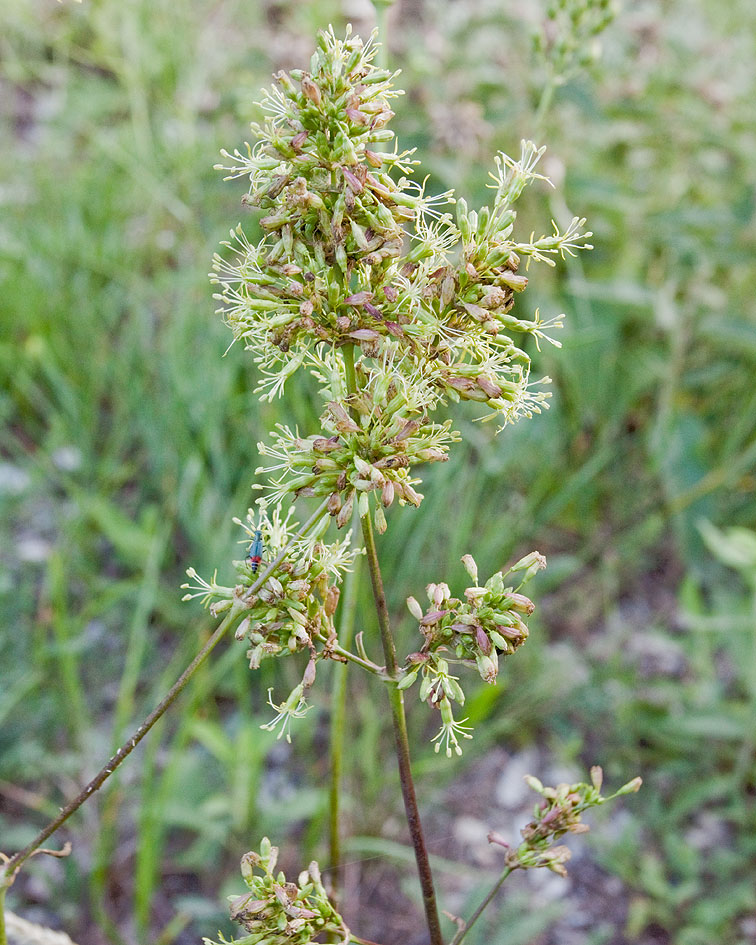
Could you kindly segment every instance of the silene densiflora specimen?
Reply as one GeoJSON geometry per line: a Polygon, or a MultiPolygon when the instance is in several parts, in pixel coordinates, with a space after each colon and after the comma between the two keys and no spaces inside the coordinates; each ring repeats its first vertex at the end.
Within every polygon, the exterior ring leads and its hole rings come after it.
{"type": "MultiPolygon", "coordinates": [[[[396,655],[374,534],[385,532],[398,507],[421,505],[420,466],[443,461],[460,437],[443,411],[450,402],[467,401],[477,420],[492,420],[501,428],[546,407],[548,377],[533,382],[523,338],[550,341],[563,316],[544,320],[515,301],[527,286],[527,265],[589,248],[583,219],[521,242],[515,233],[516,201],[538,174],[543,149],[525,140],[516,159],[501,153],[492,160],[490,205],[473,211],[451,192],[427,195],[412,152],[401,151],[389,127],[395,75],[375,66],[375,37],[364,43],[349,31],[341,41],[331,29],[321,33],[308,71],[280,72],[261,104],[266,119],[252,128],[258,143],[226,156],[228,177],[250,180],[243,202],[259,211],[263,238],[253,245],[239,226],[215,261],[213,277],[225,320],[259,366],[261,398],[278,398],[297,369],[312,374],[323,398],[319,427],[304,434],[280,424],[260,446],[259,499],[240,524],[242,547],[232,588],[206,580],[190,569],[185,599],[200,597],[220,623],[171,689],[86,786],[21,851],[0,854],[0,945],[7,945],[4,902],[23,864],[39,853],[68,854],[42,845],[106,782],[175,701],[227,631],[243,643],[251,670],[266,660],[290,655],[301,663],[301,681],[283,698],[268,694],[273,715],[263,727],[289,740],[296,721],[310,709],[319,663],[338,663],[331,706],[331,877],[339,876],[339,778],[345,722],[345,667],[357,666],[385,684],[401,785],[431,945],[445,942],[411,774],[404,696],[414,691],[439,721],[434,748],[453,758],[472,735],[463,713],[465,675],[469,670],[495,685],[501,661],[526,643],[533,604],[522,588],[546,563],[538,551],[483,577],[469,551],[461,557],[471,584],[458,590],[439,580],[426,584],[425,605],[411,595],[406,603],[417,624],[417,642],[411,654],[396,655]],[[375,661],[376,645],[349,631],[349,607],[339,604],[343,584],[354,602],[354,573],[363,554],[370,574],[383,659],[375,661]],[[317,501],[299,526],[294,507],[298,499],[317,501]],[[359,544],[347,526],[361,530],[359,544]]],[[[248,892],[232,899],[232,918],[247,930],[238,945],[323,945],[365,943],[346,926],[314,861],[293,881],[276,869],[277,851],[267,838],[241,861],[248,892]]],[[[506,848],[502,874],[467,921],[456,919],[449,945],[458,945],[514,870],[545,867],[562,874],[570,851],[555,842],[567,833],[584,831],[581,814],[603,802],[601,768],[592,768],[590,782],[545,787],[534,777],[528,782],[540,797],[518,845],[492,832],[490,841],[506,848]]],[[[610,797],[630,793],[641,785],[637,777],[610,797]]]]}
{"type": "MultiPolygon", "coordinates": [[[[522,305],[528,265],[589,248],[582,218],[537,238],[518,239],[515,204],[526,186],[536,179],[543,149],[525,140],[516,158],[501,153],[492,160],[490,205],[473,211],[453,193],[427,194],[413,153],[401,150],[390,128],[395,75],[373,65],[377,44],[347,33],[342,41],[330,29],[321,33],[309,69],[278,73],[261,101],[265,121],[252,127],[257,143],[224,155],[227,176],[250,181],[242,202],[259,211],[263,238],[253,244],[239,225],[213,263],[224,320],[259,365],[261,398],[280,398],[290,377],[300,369],[315,377],[323,401],[319,428],[304,432],[280,424],[260,446],[260,499],[240,524],[247,550],[235,564],[238,583],[229,588],[190,572],[187,597],[200,597],[217,616],[232,614],[252,670],[268,659],[292,656],[302,662],[301,682],[281,700],[268,693],[274,716],[265,727],[287,738],[310,704],[320,662],[352,663],[386,682],[404,799],[416,855],[431,943],[442,942],[434,889],[411,779],[403,699],[412,690],[438,715],[435,749],[453,757],[472,734],[463,715],[465,674],[470,670],[494,685],[502,661],[526,642],[533,604],[522,588],[546,563],[537,551],[490,575],[480,575],[471,553],[462,556],[470,586],[453,590],[443,581],[427,584],[426,605],[409,596],[408,607],[418,626],[416,650],[400,658],[395,651],[375,541],[400,508],[422,503],[420,466],[445,460],[460,437],[443,411],[450,402],[467,401],[477,417],[505,427],[546,407],[548,377],[534,381],[522,340],[531,335],[537,346],[561,325],[561,316],[545,320],[522,305]],[[341,581],[363,552],[370,571],[383,654],[380,664],[369,658],[366,645],[348,646],[338,635],[341,581]],[[294,502],[319,498],[323,514],[307,534],[297,538],[294,502]],[[259,563],[281,559],[261,585],[259,563]],[[363,548],[354,546],[347,526],[361,527],[363,548]]],[[[265,839],[259,853],[246,854],[241,868],[250,892],[233,900],[232,915],[247,931],[244,943],[358,942],[330,902],[315,863],[293,883],[275,871],[276,851],[265,839]]],[[[552,842],[566,832],[584,829],[579,814],[602,801],[600,769],[593,769],[591,783],[545,788],[533,779],[532,785],[542,797],[519,845],[506,854],[506,870],[545,866],[562,873],[567,853],[552,842]]],[[[470,922],[459,927],[453,942],[459,943],[470,922]]],[[[636,780],[620,791],[638,789],[636,780]]]]}

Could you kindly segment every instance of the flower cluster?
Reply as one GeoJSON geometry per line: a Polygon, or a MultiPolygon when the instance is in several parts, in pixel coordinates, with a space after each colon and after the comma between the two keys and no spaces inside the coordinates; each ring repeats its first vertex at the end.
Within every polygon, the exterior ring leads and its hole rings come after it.
{"type": "MultiPolygon", "coordinates": [[[[331,29],[320,34],[310,71],[279,72],[275,77],[279,85],[269,90],[261,104],[267,116],[264,124],[251,126],[259,141],[256,148],[224,155],[233,162],[226,169],[231,177],[249,176],[250,188],[244,203],[267,210],[260,223],[265,235],[259,245],[251,246],[240,232],[234,264],[216,257],[215,265],[229,324],[237,336],[266,347],[273,344],[285,352],[308,341],[362,340],[353,333],[366,329],[389,330],[379,309],[374,283],[381,289],[387,264],[402,253],[405,222],[414,219],[422,198],[419,188],[403,179],[396,183],[388,170],[410,171],[409,154],[377,150],[395,137],[385,126],[393,115],[388,101],[399,93],[392,89],[393,74],[372,66],[377,46],[349,34],[340,42],[331,29]],[[354,291],[345,289],[344,276],[355,277],[354,291]]],[[[390,301],[390,287],[380,298],[390,301]]]]}
{"type": "Polygon", "coordinates": [[[504,424],[541,410],[549,394],[531,385],[529,356],[513,339],[530,335],[537,343],[562,321],[512,313],[516,298],[529,282],[518,270],[522,258],[553,263],[552,257],[587,247],[584,220],[574,219],[566,229],[522,243],[514,237],[515,203],[526,186],[540,176],[535,169],[544,149],[523,141],[519,160],[497,156],[491,206],[472,212],[462,199],[455,201],[451,192],[431,198],[411,177],[415,161],[398,147],[388,126],[394,75],[374,67],[375,41],[364,43],[348,31],[343,41],[330,30],[321,33],[309,70],[276,74],[277,84],[263,99],[264,123],[252,127],[259,140],[244,152],[225,153],[229,176],[250,178],[245,204],[263,209],[261,240],[253,245],[239,226],[232,236],[226,259],[216,254],[214,279],[224,315],[235,336],[253,351],[263,376],[258,391],[267,399],[281,394],[287,379],[301,367],[326,381],[322,430],[305,437],[281,427],[261,452],[277,461],[259,471],[274,477],[267,487],[271,502],[293,496],[331,496],[330,511],[344,525],[356,501],[363,516],[370,510],[366,493],[375,493],[376,527],[385,528],[384,509],[396,498],[417,506],[420,500],[411,471],[419,463],[445,459],[449,443],[456,438],[448,423],[434,423],[430,415],[448,399],[479,402],[504,424]]]}
{"type": "Polygon", "coordinates": [[[555,841],[568,833],[583,833],[589,830],[588,825],[582,822],[581,816],[586,811],[623,795],[637,792],[643,783],[640,777],[634,778],[609,797],[601,796],[603,773],[598,765],[591,769],[591,783],[560,784],[555,787],[546,787],[535,777],[527,776],[525,780],[543,799],[534,809],[533,819],[521,831],[523,841],[516,849],[509,849],[509,845],[495,833],[489,834],[489,841],[508,848],[506,862],[509,869],[529,869],[545,867],[563,876],[567,874],[565,864],[570,859],[570,849],[561,845],[554,845],[555,841]]]}
{"type": "MultiPolygon", "coordinates": [[[[236,630],[237,640],[248,639],[253,646],[248,653],[251,668],[258,668],[263,658],[308,648],[314,654],[317,642],[334,637],[333,620],[339,597],[338,584],[344,572],[351,567],[355,554],[350,548],[350,533],[343,541],[327,544],[320,540],[316,529],[314,536],[294,544],[290,554],[260,588],[244,597],[249,612],[236,630]]],[[[278,527],[266,534],[266,529],[262,529],[271,555],[275,556],[285,545],[296,526],[281,521],[277,507],[274,512],[274,521],[278,527]]],[[[247,560],[236,563],[242,583],[255,579],[247,560]]],[[[237,521],[252,538],[256,528],[254,512],[249,511],[246,522],[237,521]]],[[[325,516],[320,530],[329,522],[325,516]]],[[[263,518],[263,525],[271,520],[263,518]]]]}
{"type": "MultiPolygon", "coordinates": [[[[529,335],[537,347],[562,320],[514,310],[528,283],[520,261],[548,263],[588,246],[583,220],[576,218],[564,229],[524,241],[515,236],[516,203],[529,183],[544,178],[536,171],[544,149],[523,140],[518,160],[501,153],[495,160],[490,205],[474,211],[450,192],[431,197],[411,178],[417,161],[399,147],[389,127],[395,75],[374,66],[375,37],[365,43],[348,30],[343,40],[330,29],[321,33],[308,70],[281,72],[261,103],[265,119],[252,127],[258,143],[225,155],[228,177],[250,180],[243,204],[261,210],[262,239],[253,243],[238,226],[224,256],[215,256],[214,277],[223,313],[236,338],[253,352],[262,376],[257,391],[268,401],[282,394],[287,379],[301,368],[318,380],[323,401],[319,430],[307,433],[279,424],[268,441],[260,444],[263,501],[278,508],[292,499],[320,497],[339,528],[371,513],[379,533],[387,528],[385,510],[394,504],[418,506],[422,499],[416,469],[423,463],[444,461],[459,434],[433,416],[450,400],[477,403],[503,425],[540,411],[549,395],[530,383],[530,358],[521,343],[529,335]]],[[[348,565],[346,543],[326,546],[320,537],[295,547],[259,588],[254,560],[237,562],[237,588],[197,580],[189,596],[202,596],[218,614],[240,597],[248,611],[236,634],[249,642],[250,666],[257,667],[266,658],[307,649],[311,656],[302,691],[276,707],[282,731],[307,708],[304,699],[317,659],[335,655],[333,617],[338,598],[339,569],[348,565]]],[[[497,573],[482,588],[475,582],[458,601],[443,583],[429,588],[430,610],[410,603],[423,631],[424,645],[410,660],[403,687],[422,675],[421,696],[441,711],[443,724],[437,747],[452,753],[467,730],[453,719],[451,704],[465,699],[448,663],[475,663],[486,682],[496,680],[499,656],[513,652],[526,638],[531,602],[497,573]]],[[[254,543],[258,530],[271,555],[279,549],[280,512],[260,523],[249,517],[246,531],[254,543]]],[[[536,554],[511,570],[531,573],[544,563],[536,554]]]]}
{"type": "Polygon", "coordinates": [[[234,562],[239,580],[234,588],[203,580],[193,568],[186,572],[195,583],[181,586],[189,591],[183,599],[202,598],[216,616],[228,611],[235,600],[243,606],[244,615],[235,632],[236,639],[250,644],[247,654],[251,669],[259,668],[262,660],[308,650],[310,657],[302,682],[282,705],[271,704],[278,712],[272,728],[283,722],[279,735],[288,734],[290,719],[304,715],[306,692],[314,683],[316,663],[321,659],[333,657],[332,648],[336,641],[333,619],[340,593],[338,585],[345,571],[350,569],[357,553],[351,546],[351,532],[342,540],[327,545],[321,538],[331,520],[327,513],[308,537],[291,541],[298,524],[292,521],[293,509],[284,518],[277,506],[270,516],[263,505],[259,511],[249,510],[245,521],[235,519],[247,536],[242,542],[250,546],[258,534],[268,559],[275,559],[289,545],[287,552],[272,574],[260,584],[258,570],[259,564],[248,557],[234,562]]]}
{"type": "Polygon", "coordinates": [[[449,663],[475,664],[482,679],[491,684],[495,683],[499,667],[499,655],[508,656],[526,641],[529,631],[523,619],[533,613],[534,606],[531,600],[519,592],[521,587],[546,564],[545,558],[536,551],[521,559],[506,572],[497,572],[482,586],[478,586],[478,569],[472,555],[465,555],[462,560],[469,575],[475,583],[464,590],[464,600],[452,597],[448,584],[428,584],[427,591],[429,605],[425,612],[413,596],[407,600],[409,610],[418,623],[424,639],[422,648],[407,658],[408,668],[398,687],[407,690],[421,676],[419,697],[442,712],[442,729],[435,739],[437,752],[443,746],[447,755],[462,753],[456,736],[471,737],[464,726],[453,719],[451,702],[464,704],[465,698],[457,677],[450,675],[449,663]],[[514,585],[510,576],[516,576],[518,583],[514,585]]]}
{"type": "Polygon", "coordinates": [[[595,62],[600,54],[600,42],[598,38],[617,15],[619,4],[614,0],[551,0],[547,7],[542,33],[534,35],[534,46],[556,84],[562,84],[583,68],[595,62]]]}
{"type": "Polygon", "coordinates": [[[280,501],[292,490],[296,497],[329,496],[328,508],[340,527],[349,522],[356,502],[362,516],[368,513],[370,494],[374,500],[376,526],[381,533],[387,528],[384,512],[396,500],[418,506],[423,496],[413,488],[420,481],[411,477],[410,469],[422,463],[446,461],[449,444],[459,438],[448,421],[440,424],[430,421],[425,410],[434,393],[420,382],[410,385],[406,376],[382,363],[369,368],[361,362],[355,367],[360,383],[358,393],[342,402],[331,390],[322,418],[320,434],[302,437],[285,425],[278,425],[271,444],[259,443],[261,456],[275,460],[272,465],[258,468],[257,472],[272,476],[266,494],[273,501],[280,501]]]}
{"type": "MultiPolygon", "coordinates": [[[[249,934],[238,940],[229,941],[219,932],[220,945],[234,945],[236,941],[245,945],[310,945],[316,938],[321,942],[324,935],[335,945],[348,945],[351,939],[349,930],[329,899],[323,885],[317,862],[313,862],[299,876],[297,882],[287,882],[283,872],[274,873],[279,850],[263,837],[259,853],[249,851],[241,860],[242,877],[251,892],[240,896],[230,897],[232,920],[243,926],[249,934]]],[[[203,938],[205,945],[219,945],[209,938],[203,938]]]]}

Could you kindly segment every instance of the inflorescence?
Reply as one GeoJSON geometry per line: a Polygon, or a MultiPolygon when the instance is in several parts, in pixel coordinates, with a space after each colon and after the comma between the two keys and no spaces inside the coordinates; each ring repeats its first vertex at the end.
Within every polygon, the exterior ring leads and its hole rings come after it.
{"type": "MultiPolygon", "coordinates": [[[[270,561],[285,545],[294,529],[284,507],[301,498],[320,497],[328,510],[313,536],[296,542],[259,588],[255,561],[235,561],[238,583],[232,588],[205,581],[191,569],[187,598],[200,596],[216,615],[240,605],[246,610],[236,636],[248,642],[250,667],[257,668],[264,659],[307,651],[309,658],[302,682],[283,703],[270,702],[278,714],[269,727],[289,736],[289,722],[307,712],[306,697],[319,660],[353,658],[339,649],[333,622],[341,578],[355,557],[348,540],[328,544],[323,538],[330,520],[342,529],[355,515],[371,517],[379,533],[387,529],[387,511],[395,505],[420,505],[418,466],[444,460],[460,435],[437,413],[450,401],[469,401],[481,405],[479,419],[498,418],[500,427],[544,409],[549,394],[530,378],[530,358],[520,345],[529,335],[537,346],[561,325],[562,315],[543,320],[538,312],[521,314],[514,305],[529,284],[520,262],[547,262],[589,247],[582,218],[538,238],[517,239],[515,203],[532,180],[546,180],[536,170],[544,150],[524,140],[517,160],[501,153],[494,159],[491,205],[473,211],[450,191],[433,197],[412,176],[419,162],[400,148],[389,125],[396,75],[375,66],[375,36],[365,43],[348,29],[343,41],[330,29],[321,33],[308,71],[279,72],[260,104],[265,118],[251,127],[258,143],[225,155],[227,177],[250,180],[243,204],[260,211],[261,240],[252,243],[239,225],[214,260],[213,279],[226,323],[259,365],[261,399],[280,397],[288,379],[300,368],[316,379],[323,399],[319,430],[305,434],[280,423],[260,448],[260,509],[242,523],[251,544],[258,529],[270,561]]],[[[511,572],[527,578],[546,563],[536,553],[478,587],[474,561],[464,558],[475,584],[456,600],[445,584],[430,585],[428,612],[409,600],[425,642],[396,681],[404,688],[421,676],[420,697],[440,710],[443,725],[435,746],[451,756],[470,732],[453,718],[451,704],[465,698],[449,664],[472,664],[487,682],[495,682],[499,659],[525,642],[532,603],[506,580],[511,572]]],[[[363,658],[364,668],[383,669],[363,658]]]]}

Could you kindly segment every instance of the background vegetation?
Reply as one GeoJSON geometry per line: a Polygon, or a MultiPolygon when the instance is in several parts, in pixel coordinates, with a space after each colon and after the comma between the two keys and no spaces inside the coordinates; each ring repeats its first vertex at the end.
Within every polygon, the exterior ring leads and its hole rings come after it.
{"type": "MultiPolygon", "coordinates": [[[[530,195],[533,225],[574,212],[588,216],[597,250],[532,287],[544,312],[567,312],[563,352],[543,351],[537,363],[555,381],[549,413],[499,436],[460,417],[469,444],[428,472],[423,507],[394,520],[381,544],[393,612],[402,619],[404,598],[438,577],[463,573],[459,555],[472,550],[484,574],[536,546],[551,562],[535,591],[541,622],[497,689],[481,689],[468,706],[478,731],[463,758],[450,764],[429,752],[415,714],[421,796],[448,901],[461,911],[494,864],[467,858],[461,838],[471,822],[494,827],[490,791],[510,790],[493,762],[561,770],[600,761],[613,784],[641,772],[647,785],[579,858],[567,899],[524,887],[503,898],[501,915],[471,943],[646,943],[743,945],[756,939],[756,536],[756,267],[756,10],[750,0],[630,2],[601,36],[601,53],[580,40],[574,58],[538,5],[504,0],[404,0],[392,12],[389,50],[407,91],[394,124],[404,146],[417,146],[438,191],[450,186],[481,203],[493,150],[517,151],[521,136],[546,142],[555,190],[530,195]],[[563,918],[591,901],[599,919],[577,931],[563,918]],[[543,100],[559,54],[571,77],[543,100]],[[517,896],[548,905],[527,917],[517,896]]],[[[13,0],[0,10],[0,282],[0,848],[14,850],[86,779],[195,652],[207,631],[207,616],[178,600],[185,566],[206,572],[232,556],[234,516],[250,504],[258,440],[280,418],[307,427],[312,410],[305,390],[283,408],[257,402],[251,358],[234,346],[213,307],[206,271],[217,243],[242,216],[238,189],[212,170],[219,149],[242,142],[257,93],[274,69],[306,63],[318,26],[371,28],[371,5],[323,0],[83,0],[13,0]]],[[[271,669],[251,677],[239,648],[230,643],[128,765],[69,830],[75,854],[66,861],[35,861],[11,890],[10,907],[90,943],[192,942],[226,923],[223,896],[234,888],[237,857],[268,833],[284,847],[287,868],[324,854],[326,704],[303,723],[291,751],[259,730],[271,669]]],[[[383,717],[372,693],[356,679],[350,703],[355,725],[350,751],[354,864],[345,915],[380,940],[412,942],[418,928],[414,883],[396,888],[388,874],[408,860],[383,717]]]]}

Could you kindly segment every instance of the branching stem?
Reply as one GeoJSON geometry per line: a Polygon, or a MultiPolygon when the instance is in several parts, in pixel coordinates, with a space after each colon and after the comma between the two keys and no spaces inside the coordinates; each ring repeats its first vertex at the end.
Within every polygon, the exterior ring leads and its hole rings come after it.
{"type": "Polygon", "coordinates": [[[0,885],[0,945],[7,945],[7,938],[5,922],[5,901],[8,885],[0,885]]]}
{"type": "Polygon", "coordinates": [[[385,679],[385,673],[384,669],[376,664],[357,655],[337,644],[332,646],[332,652],[338,656],[342,657],[349,662],[352,662],[374,675],[379,675],[385,679]]]}

